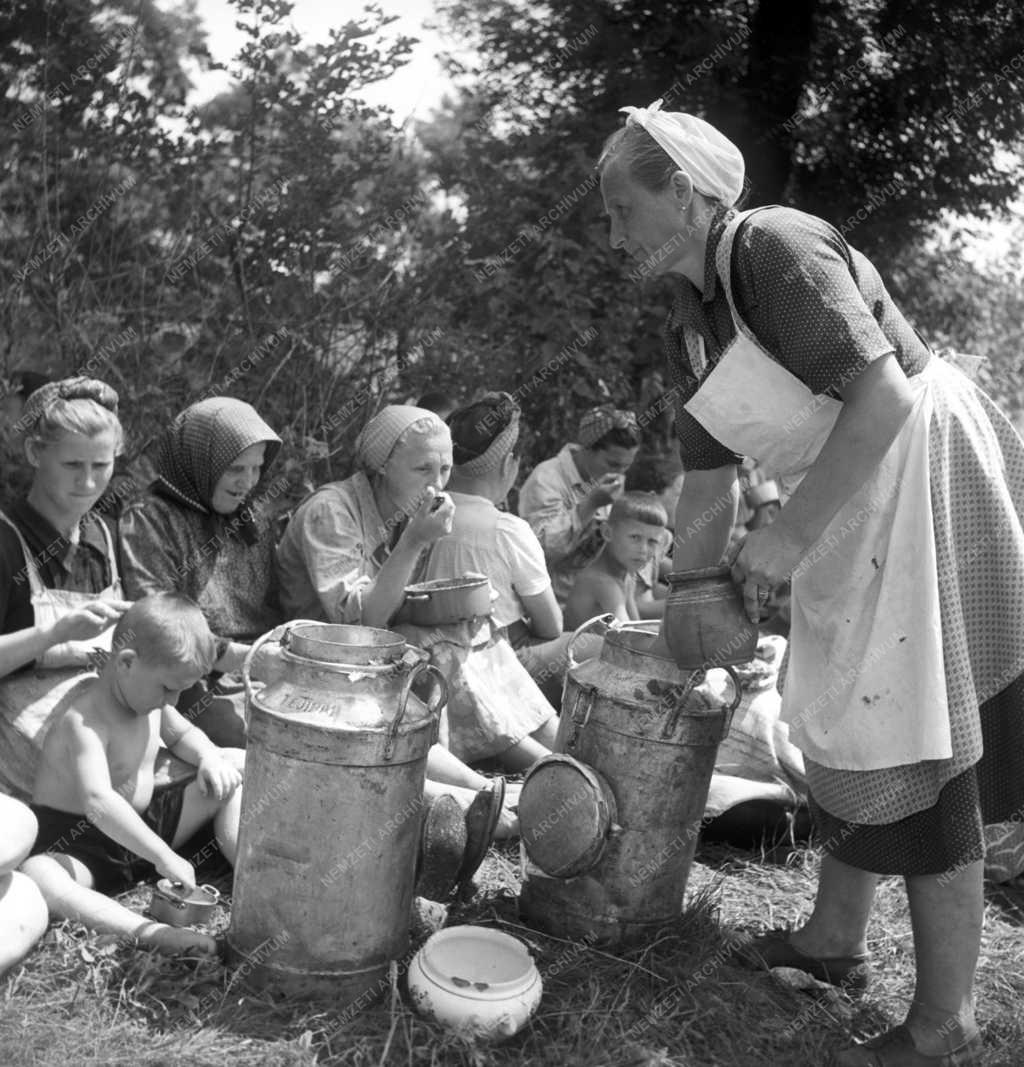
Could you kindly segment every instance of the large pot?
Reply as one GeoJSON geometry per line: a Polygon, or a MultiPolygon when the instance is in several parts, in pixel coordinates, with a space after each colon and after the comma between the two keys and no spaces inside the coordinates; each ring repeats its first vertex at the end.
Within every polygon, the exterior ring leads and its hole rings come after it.
{"type": "Polygon", "coordinates": [[[432,626],[448,624],[487,615],[491,612],[492,590],[489,579],[484,576],[463,576],[455,579],[439,579],[410,585],[405,588],[405,598],[400,619],[413,625],[422,626],[432,626]]]}

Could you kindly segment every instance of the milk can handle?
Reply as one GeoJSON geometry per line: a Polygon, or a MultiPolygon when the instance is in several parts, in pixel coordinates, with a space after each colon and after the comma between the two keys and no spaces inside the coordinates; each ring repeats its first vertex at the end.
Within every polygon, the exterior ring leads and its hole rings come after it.
{"type": "Polygon", "coordinates": [[[448,691],[446,680],[442,672],[434,665],[422,661],[415,665],[406,680],[399,697],[397,713],[386,734],[383,755],[384,760],[391,760],[400,724],[405,713],[413,685],[419,676],[425,672],[433,673],[435,680],[435,686],[426,710],[433,716],[447,703],[448,691]]]}
{"type": "Polygon", "coordinates": [[[291,627],[300,624],[318,624],[313,620],[298,619],[290,622],[284,626],[278,626],[257,638],[250,648],[244,659],[242,667],[242,675],[246,699],[246,709],[250,706],[254,696],[252,687],[251,670],[256,654],[261,647],[280,633],[278,640],[280,645],[286,649],[291,627]]]}
{"type": "Polygon", "coordinates": [[[587,630],[598,623],[604,624],[607,631],[615,621],[615,616],[609,612],[594,617],[586,621],[573,632],[566,647],[567,664],[569,669],[575,668],[578,664],[573,655],[573,647],[577,639],[587,630]]]}

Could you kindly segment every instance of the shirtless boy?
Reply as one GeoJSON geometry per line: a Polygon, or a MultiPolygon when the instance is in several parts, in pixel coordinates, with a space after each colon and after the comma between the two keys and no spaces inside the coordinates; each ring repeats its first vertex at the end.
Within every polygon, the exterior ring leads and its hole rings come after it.
{"type": "Polygon", "coordinates": [[[565,607],[564,624],[568,629],[574,629],[596,615],[610,613],[622,622],[641,619],[635,599],[636,573],[650,562],[664,545],[667,517],[665,509],[653,493],[624,493],[613,503],[603,533],[606,543],[597,559],[577,575],[565,607]]]}
{"type": "Polygon", "coordinates": [[[207,674],[216,658],[215,641],[197,604],[178,594],[156,594],[135,602],[121,618],[113,634],[113,651],[98,678],[84,680],[46,736],[31,805],[40,825],[36,845],[21,869],[37,883],[54,917],[75,919],[91,929],[120,935],[169,953],[186,950],[216,951],[212,936],[151,921],[106,896],[128,887],[147,873],[146,860],[161,875],[194,889],[195,875],[192,865],[174,850],[212,819],[215,836],[228,861],[235,862],[244,754],[238,749],[220,749],[173,708],[180,692],[207,674]],[[160,743],[180,758],[197,766],[197,779],[181,789],[173,787],[154,795],[154,763],[160,743]]]}

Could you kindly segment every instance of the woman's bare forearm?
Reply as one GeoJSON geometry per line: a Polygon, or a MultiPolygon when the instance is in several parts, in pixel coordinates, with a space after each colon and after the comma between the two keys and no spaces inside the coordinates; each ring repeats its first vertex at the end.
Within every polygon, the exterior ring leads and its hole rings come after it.
{"type": "Polygon", "coordinates": [[[843,406],[831,433],[799,486],[780,511],[775,522],[783,524],[789,538],[808,552],[819,541],[829,524],[844,504],[850,500],[879,466],[905,422],[914,404],[914,394],[893,354],[872,362],[845,390],[843,406]]]}
{"type": "Polygon", "coordinates": [[[738,496],[737,471],[733,464],[712,470],[704,471],[688,471],[685,475],[676,513],[676,521],[672,551],[673,571],[693,570],[718,565],[725,553],[735,521],[738,496]]]}

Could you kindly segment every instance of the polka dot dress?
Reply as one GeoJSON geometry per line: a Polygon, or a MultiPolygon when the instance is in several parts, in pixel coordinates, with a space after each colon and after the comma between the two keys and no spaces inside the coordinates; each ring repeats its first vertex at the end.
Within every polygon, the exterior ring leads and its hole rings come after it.
{"type": "MultiPolygon", "coordinates": [[[[986,395],[959,373],[945,367],[938,387],[929,442],[930,473],[953,759],[873,771],[839,771],[805,761],[825,849],[851,865],[881,873],[935,874],[984,855],[983,824],[1024,818],[1024,594],[1024,444],[986,395]],[[858,824],[860,814],[879,826],[858,824]]],[[[760,211],[738,230],[731,279],[739,310],[763,348],[816,393],[832,395],[873,360],[893,351],[907,376],[917,374],[933,356],[891,301],[875,269],[828,224],[785,207],[760,211]]],[[[663,333],[677,398],[677,424],[682,460],[688,469],[709,469],[740,460],[682,409],[734,336],[731,310],[714,268],[718,242],[732,213],[722,210],[713,220],[709,236],[703,294],[684,281],[663,333]]]]}

